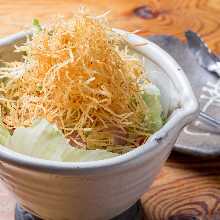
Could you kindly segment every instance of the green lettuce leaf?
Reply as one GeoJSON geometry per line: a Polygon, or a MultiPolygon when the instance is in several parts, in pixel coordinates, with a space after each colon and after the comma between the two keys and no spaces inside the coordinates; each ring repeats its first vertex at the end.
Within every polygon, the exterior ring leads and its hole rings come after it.
{"type": "Polygon", "coordinates": [[[38,19],[34,18],[32,22],[33,25],[36,32],[36,33],[40,33],[38,32],[42,31],[42,28],[38,19]]]}
{"type": "Polygon", "coordinates": [[[145,118],[145,121],[147,125],[152,132],[154,132],[158,130],[162,127],[163,123],[162,114],[162,108],[160,100],[160,91],[155,85],[151,84],[148,84],[144,85],[144,91],[143,95],[142,95],[145,102],[149,108],[149,110],[145,118]]]}
{"type": "Polygon", "coordinates": [[[67,140],[54,124],[50,124],[47,120],[43,119],[35,122],[32,127],[24,128],[17,128],[12,135],[7,143],[7,147],[19,153],[43,159],[57,161],[70,162],[89,161],[100,160],[113,157],[119,154],[112,153],[105,150],[87,150],[75,148],[70,145],[67,140]]]}

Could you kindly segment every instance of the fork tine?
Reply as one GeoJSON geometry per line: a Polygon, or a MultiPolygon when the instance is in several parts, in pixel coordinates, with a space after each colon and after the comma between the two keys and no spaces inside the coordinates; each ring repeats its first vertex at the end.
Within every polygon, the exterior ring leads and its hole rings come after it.
{"type": "Polygon", "coordinates": [[[209,125],[210,125],[216,128],[220,129],[220,120],[218,120],[209,115],[204,112],[201,111],[199,115],[199,118],[209,125]]]}

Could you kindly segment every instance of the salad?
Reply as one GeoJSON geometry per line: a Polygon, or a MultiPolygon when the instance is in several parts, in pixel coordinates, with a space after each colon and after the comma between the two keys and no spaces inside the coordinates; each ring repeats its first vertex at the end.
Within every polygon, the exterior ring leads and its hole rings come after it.
{"type": "Polygon", "coordinates": [[[69,162],[99,160],[116,156],[127,152],[141,145],[155,132],[163,125],[163,118],[160,100],[160,91],[147,77],[141,59],[129,48],[124,39],[111,28],[105,16],[95,16],[83,11],[79,11],[70,18],[56,17],[47,26],[42,27],[37,19],[33,20],[34,30],[32,37],[28,36],[26,42],[20,46],[16,46],[15,51],[23,53],[23,59],[19,62],[4,63],[0,68],[0,111],[1,115],[0,132],[0,144],[14,151],[34,157],[50,160],[69,162]]]}

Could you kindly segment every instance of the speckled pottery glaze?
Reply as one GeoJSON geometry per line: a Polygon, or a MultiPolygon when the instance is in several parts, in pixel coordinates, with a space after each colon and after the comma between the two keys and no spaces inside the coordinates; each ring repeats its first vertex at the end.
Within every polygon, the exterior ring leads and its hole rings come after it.
{"type": "MultiPolygon", "coordinates": [[[[142,56],[148,77],[161,89],[162,104],[165,111],[171,113],[167,122],[160,130],[150,137],[146,143],[134,150],[126,154],[113,158],[101,161],[74,163],[65,163],[52,161],[48,161],[30,157],[16,153],[0,145],[0,175],[1,179],[6,186],[15,196],[18,202],[27,210],[33,214],[47,220],[107,220],[121,213],[134,204],[149,187],[160,170],[169,155],[181,129],[188,123],[190,123],[198,115],[198,105],[191,88],[182,70],[174,60],[163,50],[153,43],[134,34],[131,34],[121,30],[115,29],[119,34],[123,35],[129,45],[142,56]]],[[[23,32],[0,40],[0,59],[15,60],[19,56],[13,54],[13,45],[23,41],[27,33],[23,32]]]]}

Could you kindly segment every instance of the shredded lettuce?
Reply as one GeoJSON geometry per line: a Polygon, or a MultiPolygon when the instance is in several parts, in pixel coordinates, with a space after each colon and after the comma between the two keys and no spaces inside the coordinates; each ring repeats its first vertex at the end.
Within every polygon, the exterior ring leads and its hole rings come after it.
{"type": "Polygon", "coordinates": [[[47,120],[43,119],[35,122],[32,127],[24,128],[19,128],[15,129],[13,135],[8,138],[7,130],[3,129],[0,129],[1,135],[0,133],[1,143],[6,145],[10,149],[15,151],[26,155],[43,159],[57,161],[70,162],[89,161],[100,160],[113,157],[119,154],[112,153],[105,150],[89,150],[79,149],[71,146],[63,135],[54,124],[50,124],[47,120]],[[4,137],[4,139],[1,138],[4,137]]]}
{"type": "Polygon", "coordinates": [[[142,95],[145,102],[149,107],[149,111],[148,111],[146,116],[145,119],[147,125],[152,132],[154,132],[158,130],[162,127],[163,123],[162,114],[162,108],[160,100],[160,90],[154,85],[150,83],[145,85],[144,86],[144,90],[143,95],[142,95]]]}

